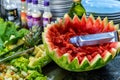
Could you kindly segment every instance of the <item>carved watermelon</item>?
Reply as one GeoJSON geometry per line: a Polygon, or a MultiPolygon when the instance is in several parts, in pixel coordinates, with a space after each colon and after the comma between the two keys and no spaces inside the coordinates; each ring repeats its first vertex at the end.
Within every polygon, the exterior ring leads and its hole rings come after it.
{"type": "Polygon", "coordinates": [[[102,21],[100,17],[99,17],[96,19],[94,19],[94,17],[92,15],[87,18],[86,17],[84,14],[81,20],[75,15],[73,19],[72,19],[66,14],[63,19],[58,20],[56,23],[53,23],[47,26],[44,31],[43,34],[43,40],[46,50],[48,54],[56,63],[57,64],[61,67],[67,70],[72,71],[80,72],[83,71],[87,71],[97,69],[102,67],[116,56],[119,51],[120,46],[120,42],[116,42],[103,44],[91,46],[77,47],[70,43],[69,40],[72,37],[78,35],[95,34],[95,33],[108,32],[117,30],[119,26],[118,25],[114,25],[112,21],[108,22],[108,19],[106,18],[105,17],[102,21]]]}

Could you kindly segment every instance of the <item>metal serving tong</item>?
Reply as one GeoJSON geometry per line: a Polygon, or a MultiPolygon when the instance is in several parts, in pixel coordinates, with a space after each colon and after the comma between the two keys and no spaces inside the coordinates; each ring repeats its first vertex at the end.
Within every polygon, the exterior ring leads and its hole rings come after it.
{"type": "Polygon", "coordinates": [[[119,38],[118,31],[113,31],[115,32],[109,32],[103,33],[93,34],[81,36],[75,36],[70,38],[70,42],[75,45],[79,47],[83,46],[94,45],[107,43],[114,42],[118,42],[119,40],[119,38]]]}

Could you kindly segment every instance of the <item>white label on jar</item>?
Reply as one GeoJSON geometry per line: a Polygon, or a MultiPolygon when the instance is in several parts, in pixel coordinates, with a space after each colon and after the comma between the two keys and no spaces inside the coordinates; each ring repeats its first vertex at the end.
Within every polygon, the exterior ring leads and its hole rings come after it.
{"type": "Polygon", "coordinates": [[[27,15],[27,22],[28,28],[32,28],[32,16],[31,15],[27,15]]]}
{"type": "Polygon", "coordinates": [[[13,21],[18,18],[18,13],[17,8],[13,9],[8,9],[10,10],[6,9],[5,8],[5,13],[7,20],[12,21],[13,21]]]}
{"type": "Polygon", "coordinates": [[[48,23],[49,25],[52,20],[52,18],[43,18],[43,26],[46,27],[48,23]]]}
{"type": "Polygon", "coordinates": [[[41,21],[40,23],[41,19],[40,17],[35,18],[34,16],[33,18],[33,26],[41,26],[41,21]]]}
{"type": "Polygon", "coordinates": [[[8,16],[8,20],[11,21],[15,20],[14,19],[14,16],[8,16]]]}

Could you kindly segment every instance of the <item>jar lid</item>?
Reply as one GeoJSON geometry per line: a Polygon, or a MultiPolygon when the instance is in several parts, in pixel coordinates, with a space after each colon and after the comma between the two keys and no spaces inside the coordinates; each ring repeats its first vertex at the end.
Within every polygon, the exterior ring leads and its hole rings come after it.
{"type": "Polygon", "coordinates": [[[27,0],[27,3],[31,3],[33,1],[31,0],[27,0]]]}
{"type": "Polygon", "coordinates": [[[21,2],[25,2],[27,0],[21,0],[21,2]]]}
{"type": "Polygon", "coordinates": [[[80,2],[82,0],[72,0],[75,2],[80,2]]]}
{"type": "Polygon", "coordinates": [[[38,0],[32,0],[33,4],[38,4],[38,0]]]}
{"type": "Polygon", "coordinates": [[[49,6],[49,1],[48,0],[44,0],[44,6],[49,6]]]}

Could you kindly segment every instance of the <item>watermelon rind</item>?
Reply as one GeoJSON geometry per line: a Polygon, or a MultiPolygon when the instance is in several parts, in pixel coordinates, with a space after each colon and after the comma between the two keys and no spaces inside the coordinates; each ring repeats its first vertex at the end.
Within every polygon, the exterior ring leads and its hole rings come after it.
{"type": "Polygon", "coordinates": [[[112,48],[110,52],[112,53],[112,59],[117,55],[119,51],[118,51],[114,48],[112,48]]]}
{"type": "Polygon", "coordinates": [[[110,52],[106,51],[106,54],[103,59],[104,61],[104,63],[106,63],[112,59],[112,54],[110,52]]]}

